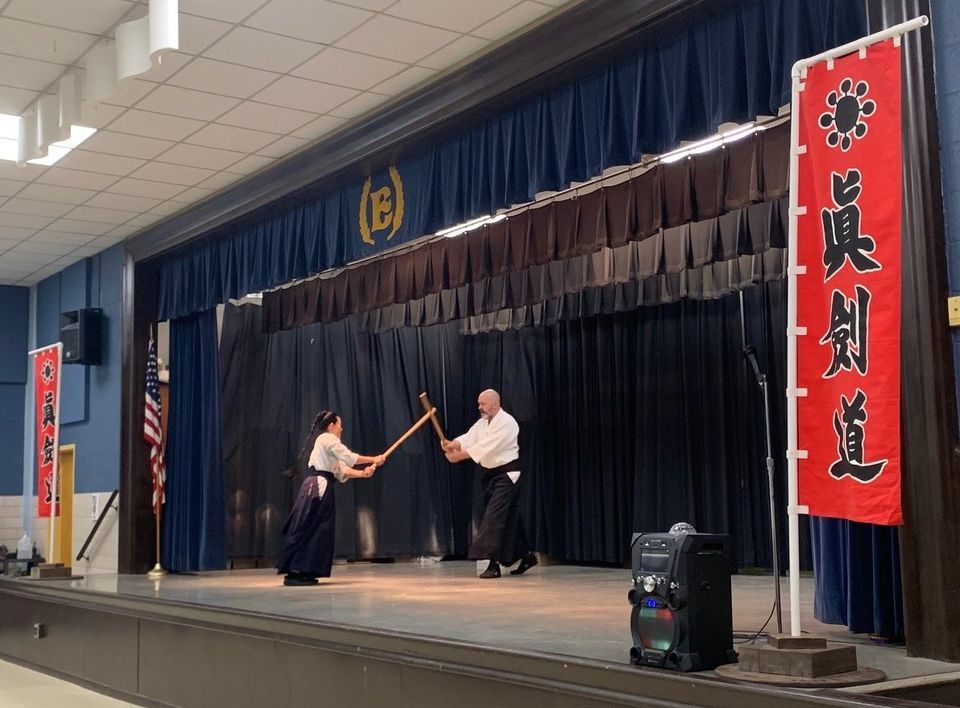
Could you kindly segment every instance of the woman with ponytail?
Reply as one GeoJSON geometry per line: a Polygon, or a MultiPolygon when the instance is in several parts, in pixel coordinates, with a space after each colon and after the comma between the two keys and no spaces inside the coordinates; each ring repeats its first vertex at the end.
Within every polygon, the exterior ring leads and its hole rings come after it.
{"type": "Polygon", "coordinates": [[[370,456],[356,454],[341,442],[343,426],[340,417],[334,412],[325,410],[318,413],[315,423],[321,432],[315,441],[308,465],[310,474],[303,481],[288,519],[283,528],[284,544],[277,566],[278,573],[285,574],[284,585],[291,586],[317,585],[319,577],[329,577],[333,561],[335,525],[335,481],[344,482],[351,478],[371,477],[377,467],[384,463],[384,455],[370,456]],[[362,469],[353,469],[357,464],[368,465],[362,469]]]}

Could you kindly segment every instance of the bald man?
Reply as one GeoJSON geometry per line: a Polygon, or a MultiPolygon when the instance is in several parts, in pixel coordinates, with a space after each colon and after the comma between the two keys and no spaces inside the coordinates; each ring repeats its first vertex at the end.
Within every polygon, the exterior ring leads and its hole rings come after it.
{"type": "Polygon", "coordinates": [[[471,560],[489,559],[489,565],[479,578],[488,579],[501,577],[500,564],[511,565],[520,559],[519,567],[511,571],[511,575],[521,575],[538,563],[536,556],[531,552],[519,514],[519,480],[521,473],[518,463],[519,451],[518,439],[519,427],[515,419],[501,407],[499,394],[492,388],[479,393],[478,402],[480,418],[465,434],[441,444],[448,461],[454,463],[471,459],[481,468],[483,496],[482,517],[478,531],[471,544],[468,555],[471,560]]]}

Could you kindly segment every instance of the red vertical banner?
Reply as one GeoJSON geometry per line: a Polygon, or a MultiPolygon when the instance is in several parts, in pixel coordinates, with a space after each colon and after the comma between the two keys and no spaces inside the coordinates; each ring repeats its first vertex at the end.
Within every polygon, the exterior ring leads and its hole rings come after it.
{"type": "Polygon", "coordinates": [[[34,382],[36,413],[36,440],[38,517],[50,517],[55,492],[57,501],[56,515],[60,515],[59,500],[59,479],[56,480],[56,493],[54,487],[58,461],[60,390],[61,346],[57,344],[34,353],[34,382]]]}
{"type": "Polygon", "coordinates": [[[807,453],[798,460],[799,501],[813,515],[890,525],[902,523],[900,480],[900,344],[902,163],[901,156],[901,77],[899,44],[890,39],[831,62],[821,62],[809,68],[800,97],[799,130],[798,187],[798,234],[797,263],[807,271],[797,278],[797,327],[807,330],[797,338],[797,386],[808,393],[798,398],[798,449],[807,453]]]}

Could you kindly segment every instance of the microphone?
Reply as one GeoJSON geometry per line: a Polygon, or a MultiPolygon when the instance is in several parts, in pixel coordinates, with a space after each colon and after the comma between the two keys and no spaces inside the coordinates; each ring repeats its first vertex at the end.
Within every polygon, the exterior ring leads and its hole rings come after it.
{"type": "Polygon", "coordinates": [[[756,348],[752,345],[748,345],[744,347],[742,354],[744,358],[749,361],[754,371],[756,377],[759,384],[763,384],[764,377],[760,370],[756,356],[756,348]]]}

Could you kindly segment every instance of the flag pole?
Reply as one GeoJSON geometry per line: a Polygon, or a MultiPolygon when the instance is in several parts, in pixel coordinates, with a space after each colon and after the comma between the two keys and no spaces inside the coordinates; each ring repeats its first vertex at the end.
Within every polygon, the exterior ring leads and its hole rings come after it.
{"type": "Polygon", "coordinates": [[[159,579],[166,575],[167,571],[162,567],[160,557],[160,532],[161,524],[162,504],[158,502],[155,514],[156,541],[155,545],[156,559],[155,566],[146,575],[152,579],[159,579]]]}
{"type": "MultiPolygon", "coordinates": [[[[151,579],[159,579],[166,575],[167,571],[161,566],[161,543],[160,539],[161,531],[161,521],[163,502],[163,492],[157,490],[157,483],[154,477],[152,485],[153,490],[151,495],[157,495],[154,506],[155,526],[155,566],[146,575],[151,579]]],[[[153,343],[153,327],[151,323],[148,350],[149,351],[153,343]]],[[[163,459],[163,450],[162,445],[159,452],[161,463],[163,459]]],[[[161,426],[161,420],[158,420],[156,425],[161,426]]],[[[151,470],[154,476],[158,473],[154,470],[151,470]]]]}

